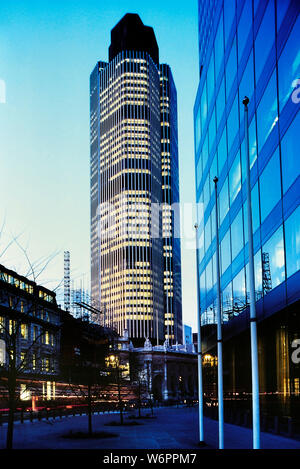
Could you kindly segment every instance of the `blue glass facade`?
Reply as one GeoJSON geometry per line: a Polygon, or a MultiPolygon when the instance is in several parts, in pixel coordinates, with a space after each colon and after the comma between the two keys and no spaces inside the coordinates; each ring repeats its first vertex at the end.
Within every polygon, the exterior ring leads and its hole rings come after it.
{"type": "Polygon", "coordinates": [[[249,302],[247,209],[246,198],[246,165],[243,98],[246,94],[250,98],[249,111],[249,136],[251,171],[252,208],[255,274],[255,284],[258,314],[266,317],[300,299],[300,215],[299,211],[300,179],[300,166],[298,138],[300,127],[300,94],[298,89],[300,82],[300,5],[298,1],[278,0],[199,0],[199,44],[200,78],[194,109],[196,200],[204,206],[199,219],[197,261],[198,274],[200,283],[200,302],[203,324],[214,323],[216,314],[216,257],[214,175],[218,177],[220,256],[223,317],[225,323],[242,312],[249,302]]]}

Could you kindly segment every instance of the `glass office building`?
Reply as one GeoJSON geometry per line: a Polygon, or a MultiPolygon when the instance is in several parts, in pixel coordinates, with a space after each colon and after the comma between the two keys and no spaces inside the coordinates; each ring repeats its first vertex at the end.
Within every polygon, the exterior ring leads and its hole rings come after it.
{"type": "MultiPolygon", "coordinates": [[[[199,0],[199,60],[200,78],[194,109],[196,199],[204,210],[199,210],[197,234],[198,238],[197,261],[201,314],[204,331],[212,330],[216,320],[216,242],[214,177],[218,176],[219,245],[223,324],[225,347],[224,369],[225,377],[225,390],[241,390],[251,392],[249,325],[248,227],[247,222],[245,128],[243,97],[249,96],[249,136],[256,303],[258,322],[259,361],[261,390],[267,395],[299,396],[300,365],[291,359],[296,339],[300,339],[299,314],[300,282],[300,177],[299,140],[300,124],[300,27],[300,2],[291,0],[199,0]]],[[[211,351],[216,344],[210,343],[211,351]]]]}
{"type": "Polygon", "coordinates": [[[300,93],[296,91],[300,84],[300,29],[299,2],[286,0],[242,1],[226,0],[199,0],[199,39],[200,81],[194,109],[196,190],[197,202],[204,204],[198,223],[198,269],[202,318],[204,324],[215,322],[216,298],[216,257],[214,176],[218,176],[220,255],[223,320],[228,321],[245,309],[249,298],[246,188],[245,184],[246,166],[244,132],[244,112],[242,100],[246,94],[250,98],[249,111],[249,138],[251,166],[252,207],[256,294],[260,310],[268,314],[270,307],[273,312],[299,299],[300,285],[299,269],[300,265],[300,214],[299,205],[300,183],[299,177],[300,165],[297,137],[300,130],[300,93]]]}
{"type": "Polygon", "coordinates": [[[111,32],[111,44],[109,50],[109,63],[99,61],[90,76],[91,168],[91,288],[93,301],[102,311],[105,324],[116,328],[120,335],[127,329],[130,339],[143,341],[146,337],[161,342],[166,339],[181,340],[181,292],[180,245],[178,250],[172,235],[173,217],[161,204],[178,196],[177,102],[176,91],[170,69],[167,65],[160,65],[158,48],[153,29],[144,25],[138,15],[126,14],[111,32]],[[173,307],[173,300],[180,295],[180,311],[173,307]],[[179,257],[179,268],[176,255],[173,264],[173,244],[179,257]],[[178,268],[180,275],[176,287],[177,297],[175,291],[174,279],[178,277],[178,268]],[[177,170],[172,175],[172,167],[175,163],[177,170]]]}

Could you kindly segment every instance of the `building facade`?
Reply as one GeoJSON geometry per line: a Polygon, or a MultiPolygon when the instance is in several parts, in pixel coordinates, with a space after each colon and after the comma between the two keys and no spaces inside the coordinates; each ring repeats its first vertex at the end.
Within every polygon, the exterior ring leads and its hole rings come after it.
{"type": "Polygon", "coordinates": [[[55,393],[55,384],[60,372],[59,365],[60,343],[60,310],[56,303],[55,293],[0,265],[0,372],[1,394],[3,399],[8,376],[16,375],[21,400],[28,399],[29,393],[40,393],[44,396],[52,397],[55,393]]]}
{"type": "Polygon", "coordinates": [[[159,53],[153,29],[143,24],[138,15],[126,14],[111,32],[111,44],[109,50],[109,63],[98,62],[91,75],[90,84],[91,142],[91,293],[93,303],[101,309],[104,324],[115,328],[121,335],[126,328],[132,339],[143,340],[147,337],[160,342],[167,338],[181,341],[181,290],[180,245],[173,237],[174,219],[161,205],[164,200],[178,200],[178,157],[176,91],[169,67],[165,65],[159,66],[159,53]],[[162,173],[162,150],[166,160],[162,173]],[[174,167],[174,176],[171,182],[172,167],[174,167]],[[174,161],[169,160],[173,151],[174,161]],[[164,295],[160,294],[164,285],[164,295]]]}
{"type": "MultiPolygon", "coordinates": [[[[261,390],[272,393],[281,392],[286,396],[299,395],[299,365],[291,359],[296,340],[300,338],[298,311],[300,294],[300,222],[299,196],[300,188],[297,136],[300,127],[299,98],[300,70],[299,49],[300,29],[299,2],[291,0],[238,1],[226,0],[199,0],[199,44],[200,78],[194,109],[196,198],[202,208],[199,212],[197,263],[202,324],[207,325],[216,323],[216,242],[214,177],[218,176],[218,188],[220,255],[222,305],[225,339],[232,340],[249,327],[248,229],[247,224],[245,129],[243,98],[249,96],[249,135],[253,232],[256,302],[258,321],[261,390]],[[272,357],[268,355],[268,350],[272,350],[272,357]],[[266,334],[267,321],[270,328],[266,334]]],[[[238,363],[238,350],[231,344],[233,352],[225,365],[232,369],[234,360],[238,363]]],[[[251,382],[247,377],[242,386],[248,389],[251,382]]],[[[247,356],[245,352],[244,363],[240,368],[246,370],[247,356]]],[[[238,383],[228,382],[228,389],[232,389],[238,383]]]]}

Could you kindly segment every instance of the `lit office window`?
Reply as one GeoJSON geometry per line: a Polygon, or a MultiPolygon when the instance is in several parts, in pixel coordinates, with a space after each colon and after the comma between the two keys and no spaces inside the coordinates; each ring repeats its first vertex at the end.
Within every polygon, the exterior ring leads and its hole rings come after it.
{"type": "Polygon", "coordinates": [[[273,155],[265,168],[262,173],[260,177],[260,190],[261,212],[261,221],[262,223],[280,199],[281,197],[281,190],[280,167],[279,152],[277,147],[276,151],[273,155]]]}
{"type": "Polygon", "coordinates": [[[277,100],[277,91],[276,76],[276,72],[274,71],[261,100],[258,107],[257,112],[257,121],[258,143],[259,151],[260,151],[268,137],[274,127],[277,127],[277,133],[278,131],[278,123],[277,100]]]}
{"type": "Polygon", "coordinates": [[[299,175],[300,170],[299,161],[299,140],[300,118],[300,112],[298,112],[292,123],[285,134],[281,142],[282,169],[283,189],[284,194],[299,175]]]}
{"type": "Polygon", "coordinates": [[[299,222],[300,218],[300,205],[290,216],[285,222],[285,234],[286,252],[287,274],[288,277],[292,275],[296,272],[300,270],[300,226],[299,222]]]}
{"type": "Polygon", "coordinates": [[[274,0],[269,0],[269,2],[265,12],[258,32],[256,37],[255,44],[255,52],[256,78],[256,82],[258,82],[267,59],[270,52],[275,41],[275,17],[274,0]]]}
{"type": "Polygon", "coordinates": [[[283,232],[282,225],[264,245],[262,249],[263,264],[262,266],[263,274],[263,278],[267,278],[269,283],[267,291],[273,289],[285,280],[285,266],[284,253],[283,232]]]}

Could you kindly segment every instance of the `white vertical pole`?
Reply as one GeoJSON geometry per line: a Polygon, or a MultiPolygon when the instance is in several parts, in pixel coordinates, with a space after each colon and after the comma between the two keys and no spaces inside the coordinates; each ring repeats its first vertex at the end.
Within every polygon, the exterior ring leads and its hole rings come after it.
{"type": "Polygon", "coordinates": [[[219,250],[219,241],[218,218],[218,208],[217,185],[218,179],[216,176],[213,180],[215,187],[215,212],[216,234],[216,263],[217,291],[217,343],[218,365],[218,406],[219,428],[219,449],[224,449],[224,419],[223,396],[223,358],[222,329],[221,301],[220,271],[219,250]]]}
{"type": "Polygon", "coordinates": [[[252,219],[251,196],[250,171],[249,140],[248,115],[248,110],[249,98],[245,96],[243,103],[245,110],[245,135],[246,157],[246,169],[247,201],[248,223],[248,237],[249,259],[249,274],[250,296],[250,322],[251,344],[251,357],[252,379],[252,406],[253,428],[253,449],[260,449],[260,415],[259,392],[259,381],[258,358],[257,331],[257,323],[255,299],[255,287],[254,264],[253,236],[252,219]]]}
{"type": "Polygon", "coordinates": [[[204,438],[203,411],[204,407],[203,398],[203,386],[202,363],[202,352],[201,329],[201,319],[200,296],[200,287],[198,265],[199,267],[198,256],[198,225],[199,224],[195,223],[196,245],[196,260],[197,264],[196,268],[197,282],[197,323],[198,327],[197,340],[198,368],[198,401],[199,423],[199,445],[201,446],[205,445],[204,438]]]}

